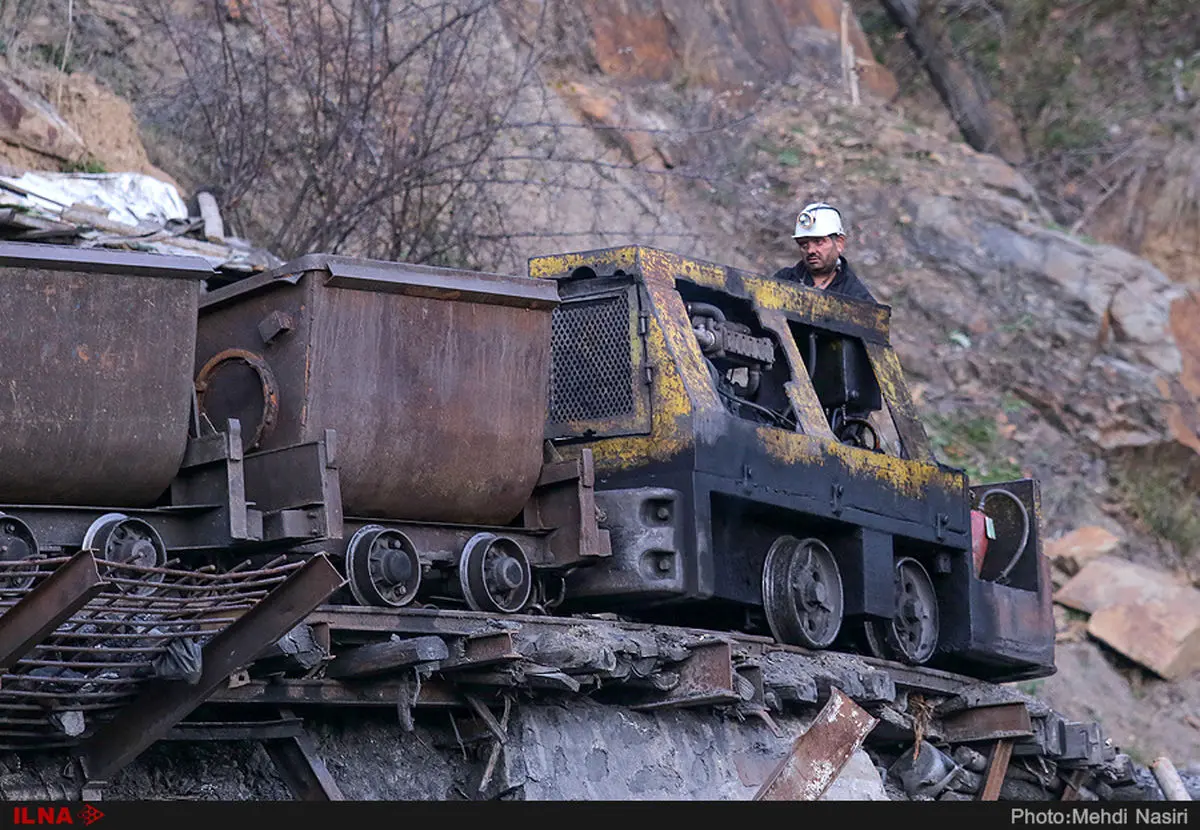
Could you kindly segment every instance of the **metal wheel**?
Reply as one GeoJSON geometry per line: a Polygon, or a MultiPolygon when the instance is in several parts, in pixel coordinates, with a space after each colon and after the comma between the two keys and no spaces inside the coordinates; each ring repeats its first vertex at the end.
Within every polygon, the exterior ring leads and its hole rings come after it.
{"type": "Polygon", "coordinates": [[[99,558],[111,563],[148,568],[162,567],[166,561],[166,547],[157,531],[145,521],[117,513],[109,513],[95,520],[85,533],[82,547],[96,553],[99,558]]]}
{"type": "Polygon", "coordinates": [[[817,539],[798,540],[790,536],[781,536],[773,543],[764,562],[762,589],[765,616],[773,636],[781,643],[824,649],[833,643],[841,626],[843,610],[843,587],[837,563],[829,549],[817,539]]]}
{"type": "Polygon", "coordinates": [[[863,624],[864,639],[868,650],[871,655],[880,659],[894,659],[895,655],[891,651],[887,644],[884,625],[872,620],[865,620],[863,624]]]}
{"type": "MultiPolygon", "coordinates": [[[[165,565],[167,557],[166,547],[157,531],[147,522],[118,513],[109,513],[98,518],[86,530],[82,545],[83,549],[92,551],[98,560],[102,560],[100,571],[106,574],[114,570],[114,566],[130,566],[134,568],[160,568],[165,565]]],[[[127,579],[137,579],[148,584],[143,588],[118,583],[126,593],[144,593],[163,581],[165,575],[161,573],[126,574],[117,574],[127,579]]]]}
{"type": "MultiPolygon", "coordinates": [[[[17,518],[0,513],[0,562],[10,565],[40,558],[36,541],[31,530],[26,523],[17,518]]],[[[20,572],[4,577],[4,570],[0,570],[0,588],[7,590],[25,590],[32,585],[36,577],[36,567],[31,563],[20,567],[20,572]]]]}
{"type": "Polygon", "coordinates": [[[367,525],[356,532],[347,545],[345,568],[351,594],[361,606],[403,607],[415,599],[421,582],[421,564],[414,545],[403,533],[376,525],[367,525]]]}
{"type": "Polygon", "coordinates": [[[473,610],[494,612],[513,613],[520,611],[530,599],[533,585],[532,570],[528,558],[518,543],[511,538],[489,533],[480,533],[471,538],[464,547],[459,562],[458,572],[463,597],[473,610]]]}
{"type": "Polygon", "coordinates": [[[933,656],[939,639],[940,627],[937,599],[932,580],[926,570],[915,558],[903,557],[895,563],[896,608],[894,618],[888,623],[866,622],[865,627],[869,648],[876,657],[899,660],[916,665],[924,663],[933,656]]]}

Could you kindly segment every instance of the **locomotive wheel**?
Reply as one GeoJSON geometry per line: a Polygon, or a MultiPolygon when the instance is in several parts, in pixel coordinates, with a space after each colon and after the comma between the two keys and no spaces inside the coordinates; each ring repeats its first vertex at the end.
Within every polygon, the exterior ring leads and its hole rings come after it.
{"type": "Polygon", "coordinates": [[[764,562],[762,590],[765,615],[773,636],[781,643],[823,649],[833,643],[841,626],[843,610],[843,591],[839,568],[834,557],[826,546],[816,539],[799,540],[790,536],[781,536],[773,543],[764,562]]]}
{"type": "Polygon", "coordinates": [[[885,659],[896,659],[894,655],[887,644],[884,632],[884,625],[868,619],[863,624],[864,639],[869,653],[876,658],[885,659]]]}
{"type": "Polygon", "coordinates": [[[933,656],[939,638],[940,628],[937,600],[932,581],[927,571],[915,558],[903,557],[895,563],[896,606],[895,615],[891,621],[883,623],[868,621],[864,625],[869,650],[876,657],[899,660],[916,665],[923,664],[933,656]]]}
{"type": "MultiPolygon", "coordinates": [[[[17,518],[0,513],[0,561],[7,563],[14,563],[38,559],[38,547],[31,530],[26,523],[17,518]]],[[[21,591],[30,588],[37,575],[31,572],[0,579],[0,589],[21,591]]],[[[32,571],[33,567],[25,566],[32,571]]]]}
{"type": "MultiPolygon", "coordinates": [[[[102,516],[93,522],[86,532],[82,545],[83,549],[93,551],[103,563],[100,567],[102,573],[108,573],[116,566],[130,566],[138,568],[160,568],[165,565],[167,554],[166,547],[157,531],[145,521],[117,513],[110,513],[102,516]]],[[[150,584],[146,586],[121,586],[129,593],[141,594],[154,589],[154,584],[163,581],[165,574],[151,572],[136,576],[138,580],[150,584]]]]}
{"type": "Polygon", "coordinates": [[[95,520],[85,533],[82,548],[96,552],[98,557],[110,563],[147,568],[162,567],[166,561],[166,548],[157,531],[144,521],[117,513],[109,513],[95,520]]]}
{"type": "Polygon", "coordinates": [[[518,543],[513,539],[490,533],[480,533],[471,538],[464,547],[458,566],[460,585],[464,599],[473,610],[493,612],[512,613],[520,611],[529,601],[533,587],[532,570],[528,558],[518,543]]]}
{"type": "Polygon", "coordinates": [[[345,567],[351,593],[360,605],[369,606],[402,607],[410,603],[417,595],[421,580],[421,564],[414,545],[403,533],[376,525],[367,525],[354,534],[347,546],[345,567]]]}

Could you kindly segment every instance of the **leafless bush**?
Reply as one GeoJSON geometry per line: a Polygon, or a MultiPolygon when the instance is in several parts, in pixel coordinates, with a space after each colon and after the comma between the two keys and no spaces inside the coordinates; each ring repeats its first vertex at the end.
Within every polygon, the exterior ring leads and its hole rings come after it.
{"type": "Polygon", "coordinates": [[[633,242],[685,237],[699,232],[673,220],[664,206],[668,189],[691,178],[718,180],[723,172],[709,159],[702,172],[633,154],[628,136],[661,133],[659,145],[680,145],[700,134],[686,118],[664,127],[579,123],[559,95],[550,92],[540,69],[546,54],[543,21],[523,24],[524,37],[506,38],[500,20],[502,0],[212,0],[202,7],[181,10],[164,0],[141,0],[144,15],[175,45],[182,79],[141,102],[141,110],[157,133],[174,137],[194,182],[217,190],[234,227],[285,257],[318,250],[405,261],[488,267],[514,264],[530,236],[561,246],[572,240],[633,242]],[[592,128],[598,126],[616,141],[597,143],[592,128]]]}

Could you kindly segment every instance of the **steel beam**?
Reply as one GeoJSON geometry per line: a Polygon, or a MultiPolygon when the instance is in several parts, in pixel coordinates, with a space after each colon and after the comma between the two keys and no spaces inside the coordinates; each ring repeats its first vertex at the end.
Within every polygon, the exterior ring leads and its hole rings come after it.
{"type": "Polygon", "coordinates": [[[1033,733],[1031,717],[1025,703],[1007,703],[968,709],[943,719],[942,736],[950,743],[991,741],[1003,738],[1011,739],[1031,737],[1033,733]]]}
{"type": "Polygon", "coordinates": [[[998,800],[1009,765],[1012,753],[1013,741],[1007,738],[1001,738],[995,741],[989,760],[983,787],[978,800],[985,801],[994,801],[998,800]]]}
{"type": "Polygon", "coordinates": [[[796,739],[789,753],[779,763],[760,787],[752,800],[781,801],[816,801],[824,794],[878,721],[839,690],[834,688],[828,701],[806,731],[796,739]]]}
{"type": "Polygon", "coordinates": [[[650,711],[675,708],[738,703],[742,698],[737,691],[731,644],[723,640],[693,645],[687,658],[678,665],[679,682],[670,690],[649,701],[630,705],[631,709],[638,711],[650,711]]]}
{"type": "Polygon", "coordinates": [[[108,585],[99,574],[96,561],[90,551],[80,551],[64,564],[60,566],[0,615],[0,670],[9,670],[42,640],[108,585]]]}
{"type": "MultiPolygon", "coordinates": [[[[298,733],[285,739],[264,741],[265,748],[272,759],[277,770],[297,800],[314,801],[341,801],[345,799],[339,787],[329,772],[314,743],[308,734],[301,728],[298,733]]],[[[292,715],[286,710],[282,713],[286,718],[292,715]]]]}
{"type": "Polygon", "coordinates": [[[101,728],[81,748],[81,762],[87,778],[94,781],[106,781],[159,739],[215,691],[230,674],[250,662],[268,646],[280,638],[343,584],[342,577],[324,554],[317,554],[251,609],[213,637],[203,648],[201,678],[194,686],[179,681],[148,684],[142,694],[101,728]]]}
{"type": "Polygon", "coordinates": [[[441,664],[440,669],[446,671],[475,669],[481,667],[521,660],[521,655],[516,652],[512,632],[497,632],[467,638],[460,647],[456,646],[453,653],[441,664]]]}

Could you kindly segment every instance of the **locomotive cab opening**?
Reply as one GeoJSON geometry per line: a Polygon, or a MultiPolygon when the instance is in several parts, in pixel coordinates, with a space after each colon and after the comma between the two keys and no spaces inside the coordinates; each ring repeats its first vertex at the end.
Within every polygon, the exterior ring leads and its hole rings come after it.
{"type": "Polygon", "coordinates": [[[866,449],[884,452],[886,447],[896,445],[896,437],[889,419],[883,418],[884,403],[882,393],[866,350],[861,339],[790,321],[790,327],[806,371],[833,433],[841,442],[866,449]]]}
{"type": "Polygon", "coordinates": [[[797,423],[785,390],[785,384],[792,379],[784,354],[773,334],[764,329],[748,301],[677,279],[676,289],[684,303],[698,344],[724,409],[739,418],[795,431],[797,423]]]}

